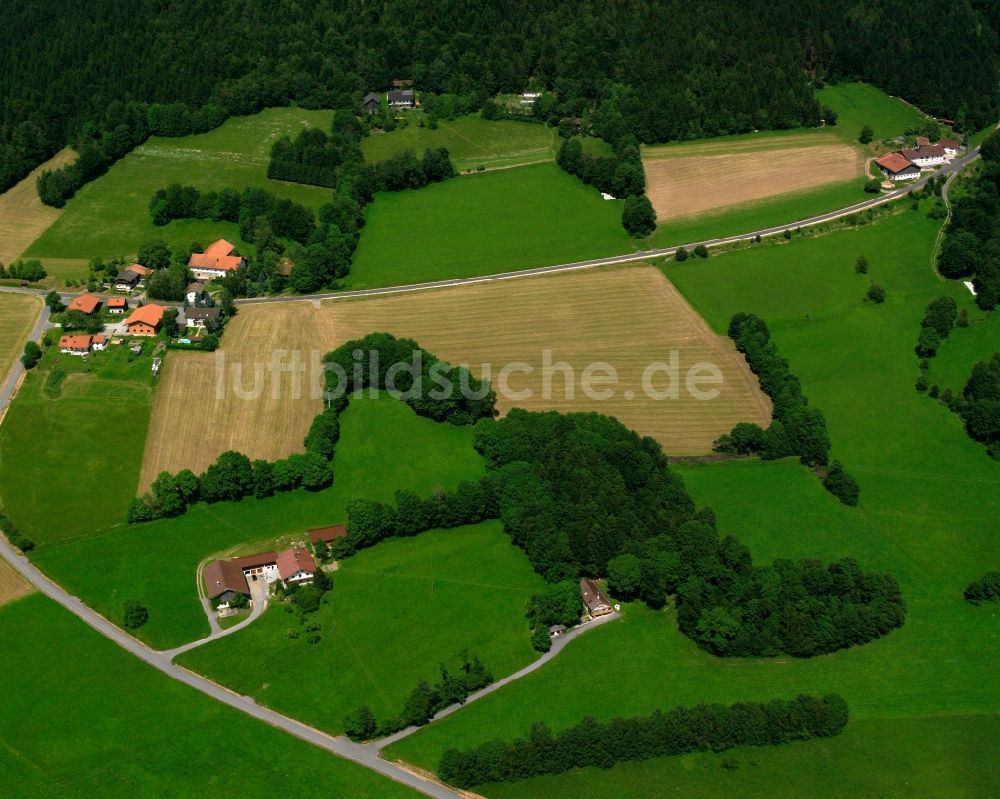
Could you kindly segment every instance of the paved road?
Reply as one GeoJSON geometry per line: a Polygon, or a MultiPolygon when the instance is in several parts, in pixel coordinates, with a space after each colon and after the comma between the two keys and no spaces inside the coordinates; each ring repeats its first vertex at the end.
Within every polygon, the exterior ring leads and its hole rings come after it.
{"type": "Polygon", "coordinates": [[[207,637],[193,641],[170,650],[162,650],[158,652],[169,661],[184,653],[214,640],[228,636],[246,627],[256,620],[266,609],[268,602],[268,583],[262,579],[251,583],[251,592],[253,603],[251,612],[247,618],[229,628],[223,628],[218,624],[217,615],[209,600],[202,598],[202,602],[210,625],[210,633],[207,637]]]}
{"type": "MultiPolygon", "coordinates": [[[[492,684],[469,696],[464,703],[452,705],[438,712],[432,719],[432,723],[452,714],[471,702],[476,701],[537,670],[554,658],[569,642],[583,634],[601,625],[619,618],[620,614],[615,612],[574,628],[565,634],[554,639],[550,650],[522,669],[492,684]]],[[[378,751],[418,731],[421,727],[411,726],[390,736],[370,742],[367,746],[378,751]]]]}
{"type": "Polygon", "coordinates": [[[220,702],[316,746],[365,767],[434,799],[463,799],[458,793],[449,788],[404,770],[379,758],[378,748],[356,744],[343,737],[334,737],[258,705],[252,698],[237,694],[172,663],[167,655],[153,650],[131,637],[52,582],[4,541],[0,538],[0,556],[8,561],[41,592],[71,612],[114,643],[169,677],[183,683],[220,702]]]}

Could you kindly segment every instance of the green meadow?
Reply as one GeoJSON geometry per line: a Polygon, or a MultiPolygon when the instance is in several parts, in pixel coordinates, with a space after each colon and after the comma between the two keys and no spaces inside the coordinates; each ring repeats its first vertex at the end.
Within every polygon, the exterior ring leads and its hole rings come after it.
{"type": "Polygon", "coordinates": [[[983,314],[970,306],[969,311],[970,326],[966,328],[956,327],[931,361],[927,376],[931,384],[938,384],[941,390],[951,388],[954,393],[961,393],[976,362],[986,360],[995,352],[1000,352],[1000,313],[983,314]]]}
{"type": "Polygon", "coordinates": [[[108,351],[84,359],[48,351],[42,364],[28,374],[0,429],[0,509],[40,547],[90,535],[96,530],[124,523],[124,512],[137,487],[152,400],[148,357],[125,365],[126,350],[108,351]],[[100,376],[85,369],[106,361],[114,377],[100,376]],[[60,384],[55,367],[66,376],[60,384]]]}
{"type": "MultiPolygon", "coordinates": [[[[391,754],[432,769],[445,749],[524,734],[539,719],[561,729],[590,714],[603,719],[703,701],[729,702],[835,691],[846,697],[854,720],[920,725],[925,718],[951,719],[956,727],[1000,707],[1000,635],[993,610],[964,602],[961,591],[970,580],[1000,563],[995,533],[1000,504],[1000,466],[965,436],[957,419],[940,404],[913,389],[918,371],[913,346],[925,305],[942,292],[952,293],[963,308],[972,300],[960,285],[942,283],[931,271],[928,257],[939,226],[919,212],[902,211],[875,225],[664,266],[665,273],[720,334],[734,312],[751,310],[764,318],[808,397],[827,417],[834,453],[858,479],[862,493],[858,508],[840,506],[809,471],[794,461],[770,463],[748,460],[677,467],[697,501],[715,508],[720,531],[746,541],[757,560],[855,557],[865,569],[887,570],[898,578],[908,605],[907,624],[881,640],[818,658],[720,659],[706,654],[678,632],[673,614],[629,606],[625,618],[571,644],[551,665],[394,746],[391,754]],[[873,279],[888,289],[883,306],[864,300],[873,279]],[[862,253],[872,262],[869,276],[855,275],[854,261],[862,253]]],[[[938,771],[948,774],[950,795],[961,795],[970,778],[945,759],[938,771]]],[[[548,796],[572,796],[576,777],[547,779],[548,796]]],[[[872,765],[846,756],[837,765],[860,782],[872,765]]],[[[740,769],[746,792],[765,793],[775,775],[753,782],[753,771],[740,769]]],[[[802,758],[821,758],[820,744],[802,744],[802,758]]],[[[680,767],[666,758],[657,767],[665,780],[680,767]]]]}
{"type": "Polygon", "coordinates": [[[168,678],[124,651],[38,593],[0,608],[0,683],[4,688],[0,716],[0,794],[9,799],[90,799],[115,796],[196,798],[213,792],[222,795],[260,795],[273,792],[276,787],[310,799],[340,795],[354,799],[404,799],[418,794],[251,718],[168,678]]]}
{"type": "MultiPolygon", "coordinates": [[[[123,600],[138,599],[149,609],[149,620],[136,634],[155,648],[169,648],[206,635],[209,629],[196,590],[197,564],[211,555],[258,542],[261,550],[271,549],[277,539],[301,541],[307,528],[346,521],[346,504],[356,497],[392,502],[396,489],[408,489],[425,496],[437,488],[452,490],[460,481],[477,477],[483,469],[481,458],[471,446],[471,428],[433,423],[397,400],[367,398],[353,401],[341,418],[342,432],[334,462],[335,485],[320,492],[295,491],[260,500],[249,498],[235,503],[199,504],[180,517],[138,525],[110,527],[95,522],[83,537],[64,543],[43,539],[33,558],[52,578],[112,620],[118,620],[123,600]]],[[[134,491],[134,484],[115,499],[113,520],[120,520],[134,491]]],[[[48,506],[60,500],[62,481],[47,486],[48,506]]],[[[127,473],[138,475],[138,461],[127,473]]],[[[20,526],[30,535],[32,528],[26,523],[20,526]]]]}
{"type": "Polygon", "coordinates": [[[379,194],[366,211],[366,221],[348,280],[349,288],[362,288],[482,275],[626,253],[633,249],[633,242],[621,226],[622,202],[602,200],[600,192],[548,163],[465,176],[416,190],[379,194]]]}
{"type": "Polygon", "coordinates": [[[822,105],[829,106],[838,113],[837,123],[833,130],[846,140],[856,142],[862,128],[866,125],[871,127],[876,141],[901,135],[908,129],[918,129],[930,119],[917,108],[868,84],[857,82],[840,84],[825,86],[816,92],[817,99],[822,105]]]}
{"type": "Polygon", "coordinates": [[[553,160],[561,141],[556,130],[545,125],[508,120],[486,120],[478,115],[468,115],[452,120],[439,120],[436,129],[418,125],[417,120],[423,118],[420,111],[402,115],[409,124],[389,132],[374,131],[362,141],[362,149],[365,159],[370,162],[384,160],[406,149],[412,149],[419,155],[424,149],[446,147],[458,171],[465,172],[483,167],[488,170],[553,160]]]}
{"type": "Polygon", "coordinates": [[[304,618],[322,626],[320,642],[307,644],[305,633],[291,640],[286,633],[300,628],[296,617],[287,606],[274,605],[247,630],[196,649],[182,656],[180,663],[264,704],[327,731],[341,732],[343,716],[365,702],[380,720],[398,716],[408,695],[422,678],[432,683],[439,679],[439,662],[456,669],[462,650],[478,656],[499,679],[535,659],[524,614],[528,598],[544,584],[495,520],[474,526],[423,533],[415,538],[393,539],[341,561],[339,570],[332,574],[334,586],[319,611],[304,618]],[[315,700],[303,702],[302,687],[307,685],[315,700]]]}
{"type": "MultiPolygon", "coordinates": [[[[328,129],[333,112],[274,107],[252,116],[230,118],[219,128],[208,133],[176,138],[153,137],[111,167],[106,174],[86,185],[67,205],[60,218],[27,249],[23,257],[46,259],[84,259],[134,254],[143,242],[161,237],[175,248],[185,250],[193,241],[205,245],[223,236],[249,252],[248,243],[240,241],[237,224],[200,220],[178,220],[160,228],[149,219],[148,203],[155,191],[172,183],[193,185],[203,190],[263,188],[281,197],[315,208],[329,200],[330,190],[268,179],[266,175],[271,146],[276,139],[310,126],[328,129]]],[[[73,269],[70,274],[85,273],[84,269],[73,269]]]]}

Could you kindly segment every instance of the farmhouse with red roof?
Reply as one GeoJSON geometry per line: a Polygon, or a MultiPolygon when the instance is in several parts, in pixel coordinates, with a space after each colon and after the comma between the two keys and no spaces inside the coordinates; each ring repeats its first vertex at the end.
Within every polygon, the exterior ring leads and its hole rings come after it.
{"type": "Polygon", "coordinates": [[[888,179],[894,181],[899,181],[911,179],[919,177],[920,173],[920,168],[911,162],[899,152],[891,152],[875,160],[875,163],[888,179]]]}
{"type": "Polygon", "coordinates": [[[84,294],[76,297],[71,301],[67,308],[68,311],[78,311],[89,315],[98,309],[101,303],[101,298],[92,294],[84,294]]]}
{"type": "Polygon", "coordinates": [[[236,246],[223,239],[221,239],[211,244],[203,253],[191,253],[188,265],[195,277],[200,280],[209,280],[223,277],[228,273],[241,267],[247,262],[242,256],[232,254],[236,246]]]}
{"type": "Polygon", "coordinates": [[[65,335],[60,338],[59,343],[59,348],[61,353],[84,356],[93,351],[105,350],[106,346],[106,339],[104,335],[87,335],[65,335]]]}
{"type": "Polygon", "coordinates": [[[129,335],[142,336],[154,336],[158,331],[162,322],[164,312],[164,308],[156,304],[148,304],[135,309],[129,317],[125,320],[124,325],[129,335]]]}

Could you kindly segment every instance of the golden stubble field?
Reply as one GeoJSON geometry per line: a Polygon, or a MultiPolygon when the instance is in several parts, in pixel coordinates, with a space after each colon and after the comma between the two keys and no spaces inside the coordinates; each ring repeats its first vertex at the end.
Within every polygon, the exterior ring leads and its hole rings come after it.
{"type": "Polygon", "coordinates": [[[31,584],[5,560],[0,557],[0,605],[13,601],[32,592],[31,584]]]}
{"type": "Polygon", "coordinates": [[[860,176],[863,171],[864,160],[860,152],[831,134],[808,133],[737,141],[699,143],[645,148],[642,154],[648,194],[659,220],[666,220],[715,210],[844,181],[860,176]]]}
{"type": "Polygon", "coordinates": [[[42,171],[56,169],[74,160],[76,156],[73,150],[66,148],[35,169],[25,178],[6,192],[0,195],[0,261],[6,265],[14,260],[61,215],[62,210],[43,205],[37,195],[36,182],[42,171]]]}
{"type": "MultiPolygon", "coordinates": [[[[534,371],[512,371],[506,383],[520,398],[499,396],[501,413],[515,406],[536,410],[595,411],[616,416],[632,428],[661,442],[670,455],[698,455],[710,452],[713,440],[741,420],[769,424],[771,405],[730,340],[717,336],[657,269],[641,267],[487,282],[445,289],[345,301],[294,302],[244,306],[225,332],[224,348],[213,355],[170,353],[157,394],[143,471],[144,488],[160,470],[203,469],[221,452],[233,447],[255,458],[277,458],[302,449],[302,438],[323,402],[307,390],[318,374],[309,364],[340,343],[378,330],[413,338],[439,358],[467,365],[480,376],[489,365],[494,386],[500,388],[499,371],[514,361],[534,371]],[[673,351],[681,383],[677,398],[653,399],[643,388],[642,374],[651,363],[670,364],[673,351]],[[593,390],[613,389],[614,397],[603,400],[585,396],[581,382],[584,368],[598,361],[612,366],[618,374],[618,385],[593,385],[593,390]],[[722,373],[721,385],[699,384],[702,390],[719,392],[714,399],[696,399],[684,384],[692,366],[714,363],[722,373]],[[250,388],[252,363],[260,364],[263,391],[257,399],[241,399],[233,389],[233,364],[240,364],[242,389],[250,388]],[[290,372],[272,372],[269,365],[274,352],[280,365],[294,362],[286,351],[299,349],[301,399],[290,397],[295,382],[290,372]],[[545,361],[568,366],[550,370],[548,393],[543,368],[545,361]],[[219,379],[226,380],[221,399],[214,396],[219,379]],[[567,390],[566,369],[574,371],[573,388],[567,390]]],[[[657,369],[647,381],[656,392],[667,393],[668,373],[657,369]]]]}
{"type": "Polygon", "coordinates": [[[20,356],[25,342],[37,319],[42,307],[42,300],[37,296],[7,292],[0,292],[0,385],[4,384],[11,367],[20,356]]]}

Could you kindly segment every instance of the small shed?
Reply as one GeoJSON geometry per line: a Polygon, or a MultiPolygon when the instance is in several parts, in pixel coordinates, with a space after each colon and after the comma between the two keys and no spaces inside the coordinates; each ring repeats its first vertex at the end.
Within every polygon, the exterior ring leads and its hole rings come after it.
{"type": "Polygon", "coordinates": [[[379,95],[373,92],[369,92],[364,97],[362,101],[362,109],[365,114],[372,115],[378,113],[381,107],[381,99],[379,95]]]}

